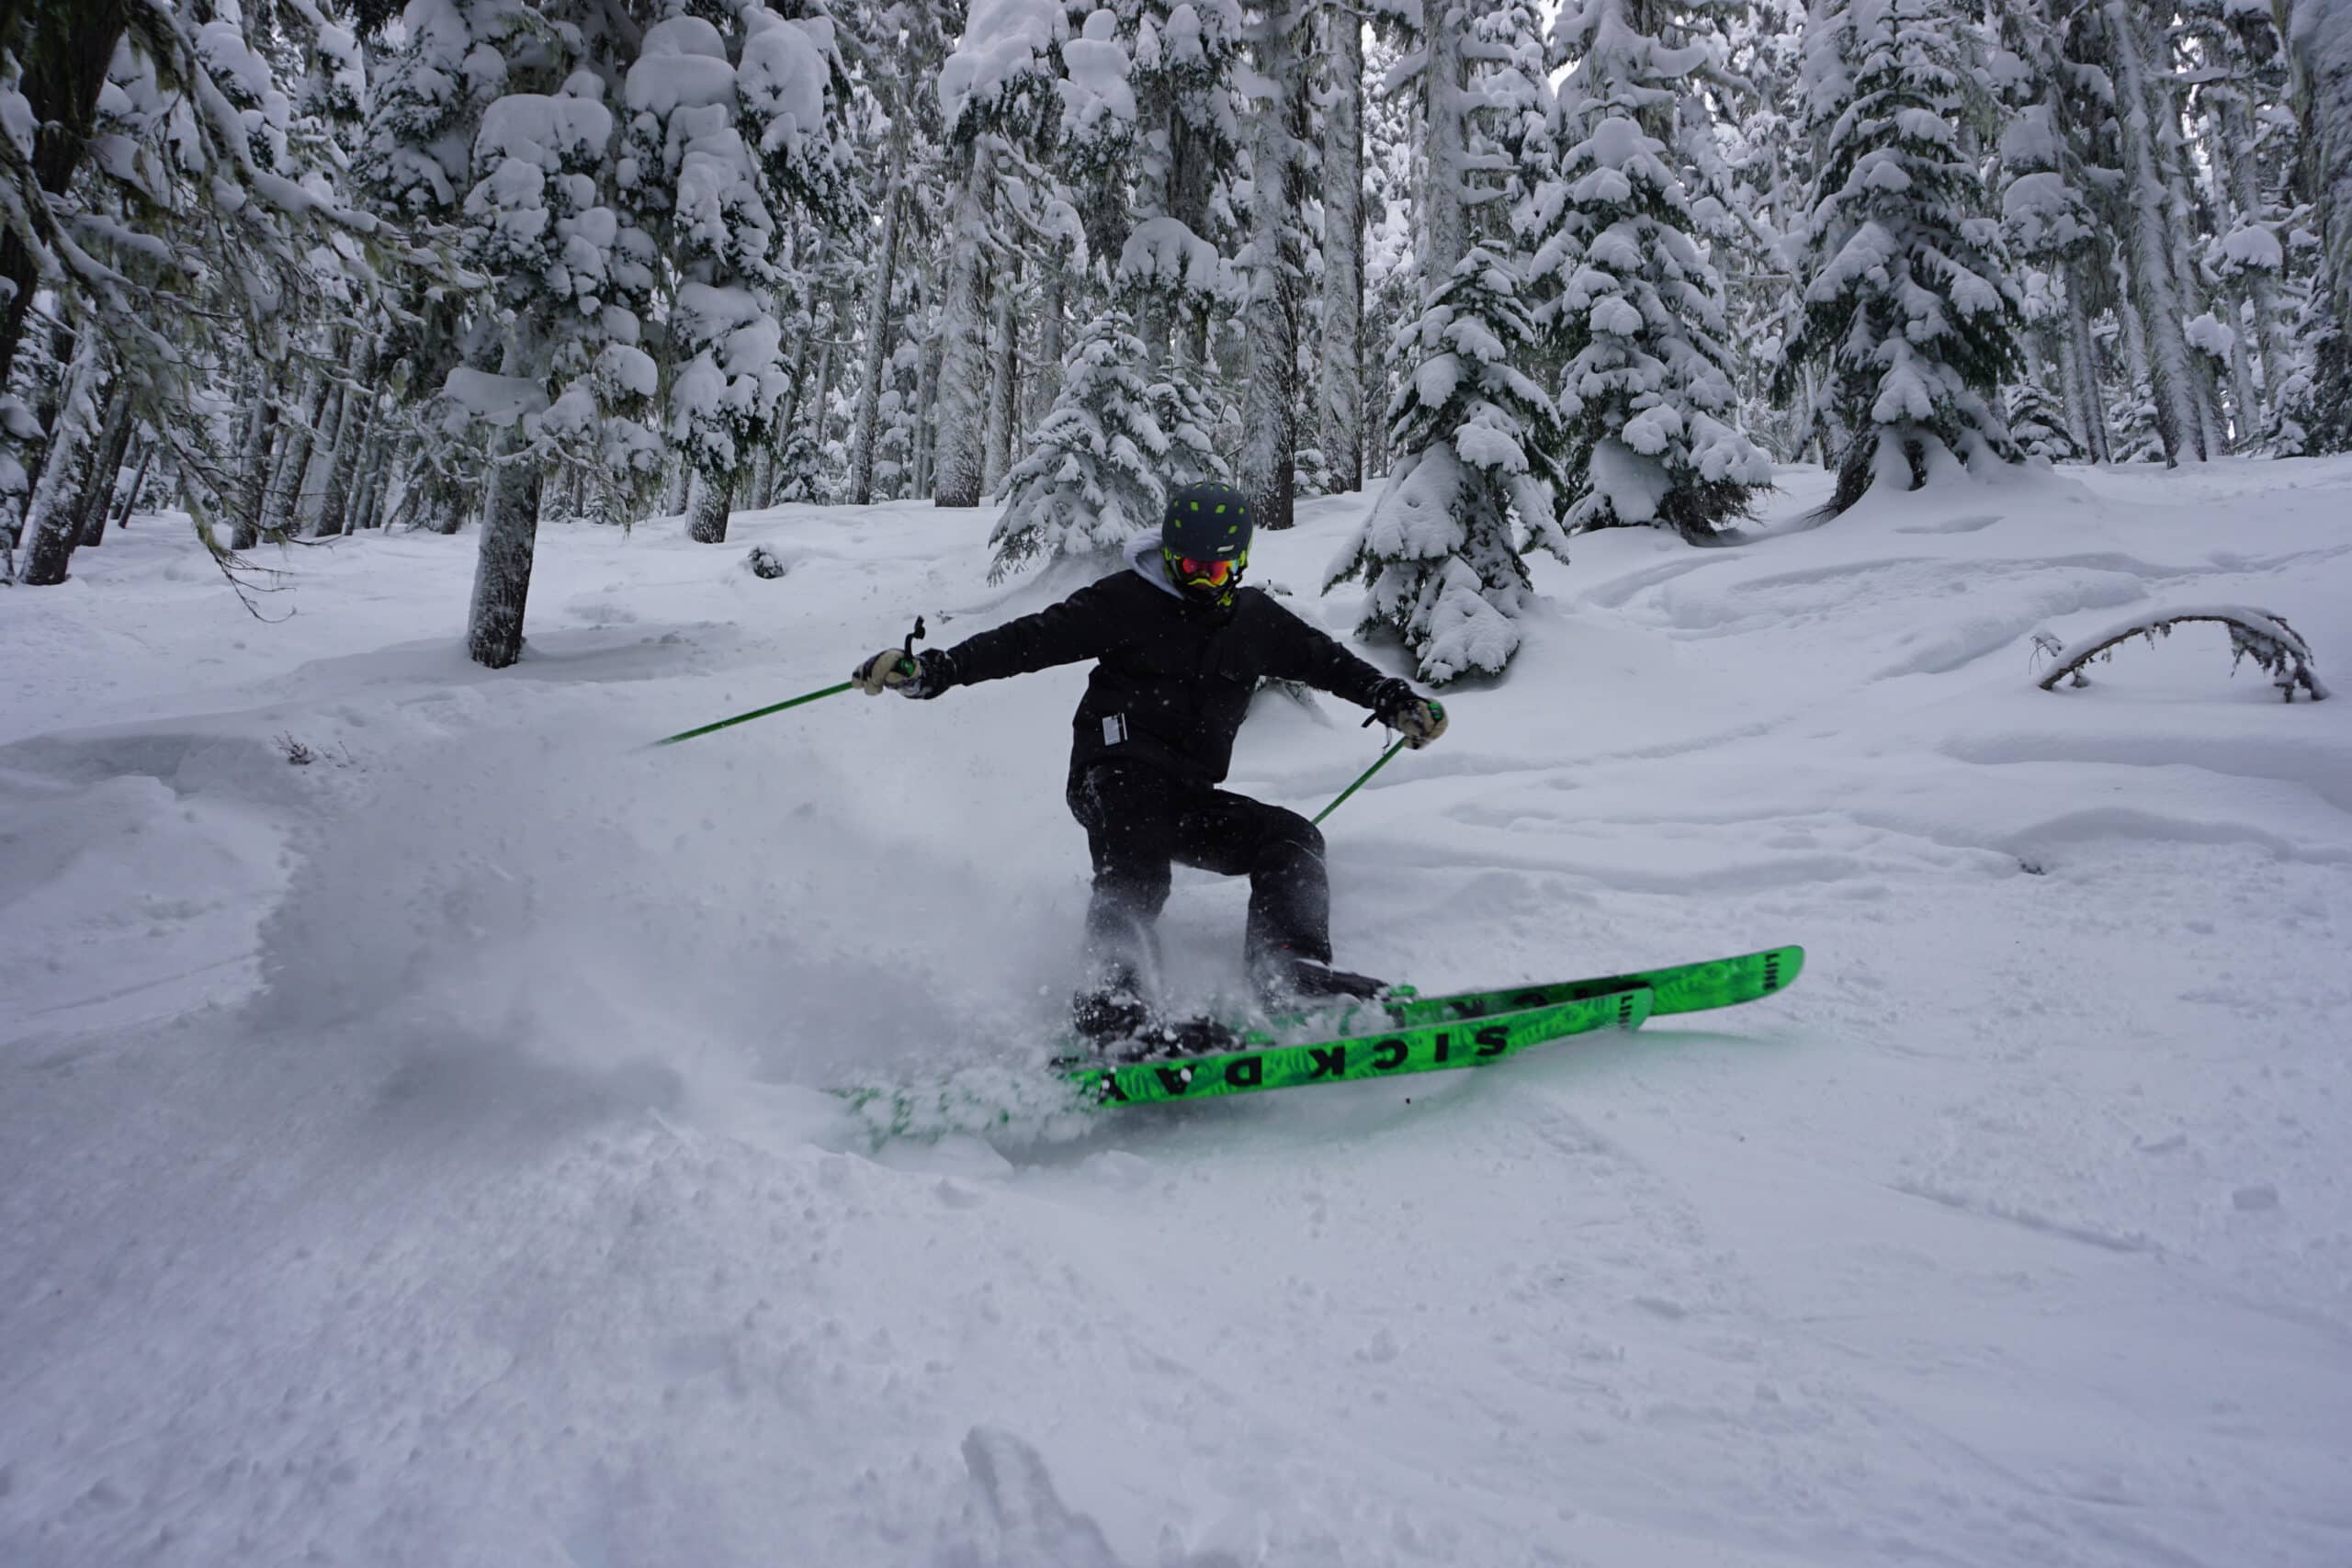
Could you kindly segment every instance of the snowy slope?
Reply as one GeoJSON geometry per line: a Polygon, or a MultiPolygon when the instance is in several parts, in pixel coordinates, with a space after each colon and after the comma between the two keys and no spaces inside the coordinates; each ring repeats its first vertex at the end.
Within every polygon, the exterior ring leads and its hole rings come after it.
{"type": "MultiPolygon", "coordinates": [[[[550,1564],[2035,1564],[2313,1568],[2352,1557],[2352,701],[2285,706],[2210,626],[2121,652],[2086,692],[2033,689],[2031,632],[2068,637],[2165,603],[2252,603],[2288,616],[2344,689],[2352,640],[2352,462],[2074,474],[1940,491],[1804,527],[1824,478],[1792,471],[1751,544],[1701,551],[1639,531],[1578,540],[1506,682],[1453,693],[1446,739],[1395,763],[1329,821],[1340,962],[1433,987],[1590,973],[1803,942],[1808,973],[1785,997],[1454,1074],[867,1151],[819,1085],[1034,1058],[1072,975],[1084,848],[1059,799],[1075,669],[913,704],[847,696],[658,752],[639,741],[834,681],[923,612],[941,643],[1047,601],[1071,580],[984,588],[987,518],[897,505],[739,516],[729,547],[687,546],[674,524],[544,536],[526,661],[488,675],[458,646],[472,541],[397,535],[300,552],[267,626],[248,619],[180,530],[158,519],[76,558],[77,581],[0,601],[0,908],[9,960],[0,1065],[0,1563],[550,1564]],[[740,570],[754,541],[793,561],[777,582],[740,570]]],[[[1243,736],[1233,786],[1312,811],[1377,755],[1354,710],[1273,696],[1243,736]]],[[[1181,872],[1165,930],[1179,984],[1202,998],[1233,984],[1242,890],[1181,872]]],[[[1342,634],[1354,602],[1312,592],[1365,500],[1316,502],[1253,569],[1342,634]]]]}

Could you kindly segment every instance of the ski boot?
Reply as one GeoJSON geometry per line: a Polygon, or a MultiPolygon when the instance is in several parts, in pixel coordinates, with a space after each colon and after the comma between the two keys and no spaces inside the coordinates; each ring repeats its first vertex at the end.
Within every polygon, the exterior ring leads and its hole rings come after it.
{"type": "Polygon", "coordinates": [[[1071,1023],[1076,1034],[1100,1051],[1112,1043],[1132,1037],[1153,1023],[1155,1013],[1144,998],[1138,977],[1134,968],[1123,965],[1105,973],[1096,985],[1072,997],[1071,1023]]]}
{"type": "Polygon", "coordinates": [[[1100,983],[1073,998],[1071,1020],[1075,1032],[1100,1060],[1123,1064],[1176,1056],[1211,1055],[1239,1047],[1240,1033],[1210,1019],[1166,1020],[1145,998],[1134,970],[1122,968],[1107,974],[1100,983]]]}
{"type": "Polygon", "coordinates": [[[1303,956],[1287,947],[1268,950],[1254,956],[1250,964],[1250,979],[1261,1004],[1272,1013],[1332,998],[1371,998],[1382,996],[1391,988],[1386,981],[1334,968],[1327,963],[1303,956]]]}

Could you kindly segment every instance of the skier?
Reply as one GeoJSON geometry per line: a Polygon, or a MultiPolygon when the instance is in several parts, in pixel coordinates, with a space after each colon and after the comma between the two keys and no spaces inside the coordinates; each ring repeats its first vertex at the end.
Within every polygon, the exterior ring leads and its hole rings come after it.
{"type": "Polygon", "coordinates": [[[1170,892],[1171,862],[1251,879],[1245,946],[1251,984],[1270,1008],[1305,997],[1378,994],[1383,983],[1330,967],[1328,882],[1321,833],[1301,815],[1222,790],[1233,741],[1261,677],[1301,681],[1367,708],[1417,750],[1442,736],[1448,721],[1441,705],[1378,671],[1255,588],[1241,588],[1253,528],[1245,498],[1229,485],[1186,486],[1170,500],[1159,535],[1142,534],[1126,547],[1127,567],[1052,605],[942,650],[886,649],[860,665],[853,679],[865,693],[931,699],[951,688],[1085,660],[1098,660],[1076,716],[1066,800],[1089,839],[1094,876],[1086,928],[1091,982],[1073,1001],[1073,1024],[1099,1043],[1133,1036],[1155,1021],[1145,977],[1158,968],[1154,923],[1170,892]]]}

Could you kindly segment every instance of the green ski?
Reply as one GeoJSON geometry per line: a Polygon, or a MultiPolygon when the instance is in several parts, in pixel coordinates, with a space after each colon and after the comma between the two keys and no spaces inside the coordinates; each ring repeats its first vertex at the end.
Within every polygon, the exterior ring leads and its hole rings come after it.
{"type": "Polygon", "coordinates": [[[1545,1007],[1643,986],[1654,992],[1653,1017],[1736,1005],[1771,995],[1792,984],[1802,971],[1804,956],[1803,947],[1785,946],[1738,956],[1611,976],[1426,997],[1401,987],[1382,998],[1341,1001],[1329,1008],[1291,1013],[1272,1021],[1269,1027],[1276,1036],[1310,1027],[1320,1032],[1351,1032],[1376,1026],[1379,1019],[1395,1027],[1473,1019],[1545,1007]]]}
{"type": "Polygon", "coordinates": [[[1067,1075],[1084,1100],[1107,1106],[1197,1100],[1318,1084],[1381,1078],[1415,1073],[1487,1066],[1527,1047],[1603,1028],[1636,1029],[1653,1011],[1653,992],[1638,984],[1600,994],[1587,994],[1467,1021],[1448,1017],[1305,1043],[1283,1044],[1257,1037],[1243,1050],[1079,1069],[1067,1075]]]}
{"type": "Polygon", "coordinates": [[[1489,1065],[1528,1047],[1608,1027],[1636,1029],[1650,1014],[1653,995],[1643,987],[1464,1022],[1453,1020],[1286,1045],[1264,1035],[1249,1035],[1240,1048],[1110,1065],[1069,1067],[1039,1082],[984,1074],[923,1089],[877,1086],[833,1090],[872,1128],[876,1140],[972,1133],[1107,1106],[1168,1102],[1489,1065]]]}

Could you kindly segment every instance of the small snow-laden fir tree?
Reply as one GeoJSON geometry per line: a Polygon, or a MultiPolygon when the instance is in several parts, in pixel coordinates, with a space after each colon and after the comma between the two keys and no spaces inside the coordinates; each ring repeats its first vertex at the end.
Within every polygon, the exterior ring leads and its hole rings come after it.
{"type": "Polygon", "coordinates": [[[1913,490],[1954,458],[1972,467],[2013,461],[2018,451],[1992,399],[2017,360],[2021,302],[1977,166],[1962,149],[1955,119],[1977,86],[1965,56],[1973,39],[1953,0],[1821,0],[1808,40],[1809,113],[1821,150],[1804,231],[1805,312],[1784,368],[1809,360],[1823,369],[1819,398],[1851,434],[1829,508],[1841,513],[1881,479],[1913,490]]]}
{"type": "Polygon", "coordinates": [[[1136,368],[1145,355],[1129,314],[1115,309],[1094,318],[1082,331],[1063,366],[1062,385],[1052,408],[1032,438],[1029,455],[1009,472],[1001,493],[1005,504],[991,538],[995,551],[990,575],[994,581],[1038,558],[1109,554],[1159,522],[1170,487],[1166,465],[1171,442],[1155,413],[1152,392],[1136,368]]]}
{"type": "Polygon", "coordinates": [[[1517,366],[1533,354],[1535,328],[1518,298],[1518,281],[1507,258],[1477,246],[1465,254],[1421,316],[1401,333],[1394,356],[1413,367],[1392,410],[1390,445],[1398,457],[1394,473],[1356,536],[1338,558],[1325,586],[1360,579],[1369,590],[1360,629],[1395,634],[1414,651],[1420,678],[1441,685],[1468,674],[1501,672],[1521,643],[1516,618],[1530,591],[1516,539],[1521,528],[1540,547],[1566,559],[1566,540],[1555,521],[1555,498],[1566,483],[1555,458],[1563,442],[1551,398],[1517,366]]]}
{"type": "Polygon", "coordinates": [[[2285,377],[2271,397],[2271,422],[2260,447],[2270,456],[2324,455],[2352,449],[2352,345],[2339,330],[2333,310],[2333,295],[2323,277],[2290,277],[2286,286],[2290,303],[2294,346],[2285,377]]]}
{"type": "MultiPolygon", "coordinates": [[[[1555,96],[1549,80],[1552,70],[1566,59],[1570,43],[1547,35],[1551,8],[1530,0],[1484,0],[1480,5],[1463,7],[1462,53],[1470,89],[1475,97],[1468,172],[1478,183],[1467,231],[1472,240],[1517,254],[1527,207],[1547,171],[1545,154],[1553,146],[1555,96]]],[[[1523,278],[1523,293],[1531,303],[1540,291],[1532,279],[1523,278]]]]}
{"type": "Polygon", "coordinates": [[[1234,477],[1232,468],[1217,452],[1211,434],[1221,423],[1217,406],[1207,390],[1179,362],[1158,366],[1147,388],[1146,400],[1169,442],[1160,459],[1160,475],[1170,491],[1196,482],[1228,481],[1234,477]]]}
{"type": "Polygon", "coordinates": [[[1339,480],[1322,448],[1316,446],[1300,446],[1295,454],[1295,493],[1300,499],[1309,499],[1334,493],[1339,480]]]}
{"type": "Polygon", "coordinates": [[[2044,388],[2031,381],[2023,381],[2007,388],[2005,397],[2006,412],[2012,437],[2025,457],[2051,463],[2084,461],[2086,454],[2067,425],[2058,400],[2044,388]]]}
{"type": "Polygon", "coordinates": [[[1705,45],[1676,49],[1636,30],[1630,0],[1585,0],[1560,12],[1557,37],[1578,65],[1563,87],[1552,133],[1558,162],[1531,205],[1526,223],[1538,241],[1533,275],[1550,287],[1538,312],[1562,361],[1557,403],[1567,443],[1562,454],[1567,530],[1649,524],[1702,538],[1747,513],[1754,491],[1771,483],[1770,460],[1736,427],[1736,357],[1727,341],[1722,283],[1694,231],[1697,222],[1668,148],[1643,122],[1671,115],[1676,83],[1709,62],[1705,45]]]}

